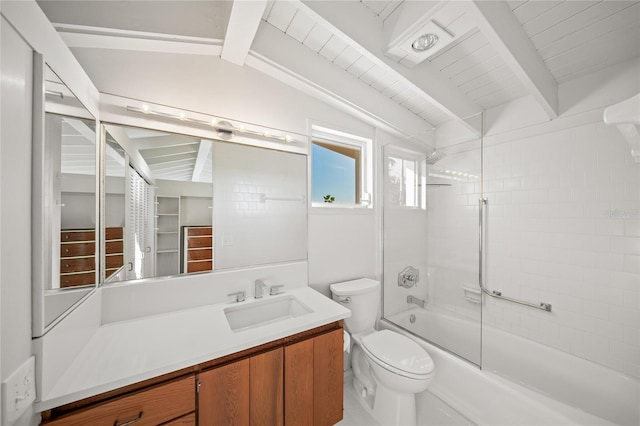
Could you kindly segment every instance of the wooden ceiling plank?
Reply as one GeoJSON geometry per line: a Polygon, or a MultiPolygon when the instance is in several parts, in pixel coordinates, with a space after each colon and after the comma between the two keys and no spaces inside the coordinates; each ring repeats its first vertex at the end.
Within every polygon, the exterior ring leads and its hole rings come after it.
{"type": "MultiPolygon", "coordinates": [[[[428,100],[436,105],[452,118],[461,119],[481,111],[480,107],[465,96],[442,75],[427,63],[423,63],[413,69],[409,69],[384,55],[386,47],[384,27],[382,23],[359,3],[347,1],[343,2],[301,1],[299,6],[318,21],[324,22],[333,33],[348,41],[349,44],[386,71],[395,74],[428,100]]],[[[464,125],[477,134],[479,130],[477,123],[470,124],[465,122],[464,125]]],[[[395,14],[408,3],[404,2],[396,9],[395,14]]]]}
{"type": "Polygon", "coordinates": [[[587,27],[620,11],[630,7],[634,6],[635,2],[615,1],[602,1],[563,21],[561,25],[557,25],[536,35],[531,37],[531,41],[536,48],[540,50],[575,32],[587,27]]]}
{"type": "MultiPolygon", "coordinates": [[[[267,23],[260,26],[247,64],[308,94],[324,101],[342,111],[346,111],[368,123],[374,123],[378,127],[393,134],[424,141],[432,127],[431,123],[425,121],[370,87],[364,80],[355,79],[306,47],[267,23]],[[345,84],[345,79],[350,79],[349,84],[345,84]]],[[[374,75],[378,72],[371,69],[369,75],[374,75]]]]}
{"type": "MultiPolygon", "coordinates": [[[[275,1],[267,19],[268,22],[283,32],[286,32],[298,9],[290,2],[286,1],[275,1]]],[[[233,3],[243,3],[250,3],[253,1],[247,1],[237,0],[233,3]]]]}
{"type": "Polygon", "coordinates": [[[316,24],[309,34],[302,43],[316,53],[320,51],[333,35],[328,29],[321,25],[316,24]]]}
{"type": "Polygon", "coordinates": [[[551,9],[559,6],[560,2],[556,1],[537,0],[535,1],[529,1],[521,6],[514,10],[513,9],[513,14],[517,17],[520,23],[524,24],[532,20],[551,9]]]}
{"type": "Polygon", "coordinates": [[[349,46],[347,46],[335,59],[333,62],[338,66],[344,70],[346,70],[358,60],[362,55],[356,50],[349,46]]]}
{"type": "MultiPolygon", "coordinates": [[[[637,3],[630,8],[618,12],[604,19],[564,37],[545,48],[538,50],[544,61],[558,55],[563,54],[582,44],[591,42],[606,34],[614,31],[618,31],[640,26],[640,3],[637,3]]],[[[629,41],[624,40],[625,43],[629,41]]]]}
{"type": "Polygon", "coordinates": [[[594,6],[597,3],[593,1],[585,1],[576,0],[572,1],[567,1],[563,2],[556,7],[549,10],[523,25],[523,28],[527,34],[531,37],[548,29],[577,14],[590,7],[594,6]]]}
{"type": "Polygon", "coordinates": [[[299,10],[295,15],[289,26],[285,33],[302,43],[307,37],[310,33],[315,25],[315,21],[310,17],[299,10]]]}

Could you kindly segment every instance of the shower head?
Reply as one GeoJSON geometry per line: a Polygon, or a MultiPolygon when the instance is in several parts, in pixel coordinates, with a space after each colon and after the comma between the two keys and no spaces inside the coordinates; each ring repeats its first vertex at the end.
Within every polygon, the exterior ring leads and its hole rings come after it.
{"type": "Polygon", "coordinates": [[[432,165],[436,164],[436,163],[442,159],[445,155],[441,153],[436,150],[433,150],[426,158],[426,160],[427,164],[432,165]]]}

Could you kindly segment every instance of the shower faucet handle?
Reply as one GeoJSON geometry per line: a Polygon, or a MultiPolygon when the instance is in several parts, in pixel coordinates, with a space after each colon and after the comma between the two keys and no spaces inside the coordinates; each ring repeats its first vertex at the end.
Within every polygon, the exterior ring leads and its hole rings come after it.
{"type": "Polygon", "coordinates": [[[416,267],[408,266],[402,270],[398,275],[398,286],[406,288],[411,288],[417,285],[419,278],[419,271],[416,267]]]}

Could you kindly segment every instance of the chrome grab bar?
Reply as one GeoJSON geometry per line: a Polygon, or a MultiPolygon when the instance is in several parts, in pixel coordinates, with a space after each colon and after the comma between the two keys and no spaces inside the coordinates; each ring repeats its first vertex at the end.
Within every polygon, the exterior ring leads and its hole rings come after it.
{"type": "Polygon", "coordinates": [[[552,312],[552,307],[551,303],[541,302],[537,304],[509,297],[503,296],[501,291],[490,291],[484,287],[483,280],[483,233],[484,211],[484,207],[488,202],[487,198],[483,197],[479,199],[479,282],[480,290],[485,294],[491,297],[538,309],[548,312],[552,312]]]}

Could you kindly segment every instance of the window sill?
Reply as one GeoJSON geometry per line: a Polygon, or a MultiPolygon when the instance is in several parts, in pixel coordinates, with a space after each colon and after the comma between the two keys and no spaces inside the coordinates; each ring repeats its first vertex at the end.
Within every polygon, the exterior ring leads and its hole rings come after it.
{"type": "Polygon", "coordinates": [[[318,203],[311,203],[310,214],[345,214],[366,215],[370,215],[374,214],[374,209],[372,206],[359,204],[360,205],[350,204],[352,205],[346,204],[318,203]]]}

